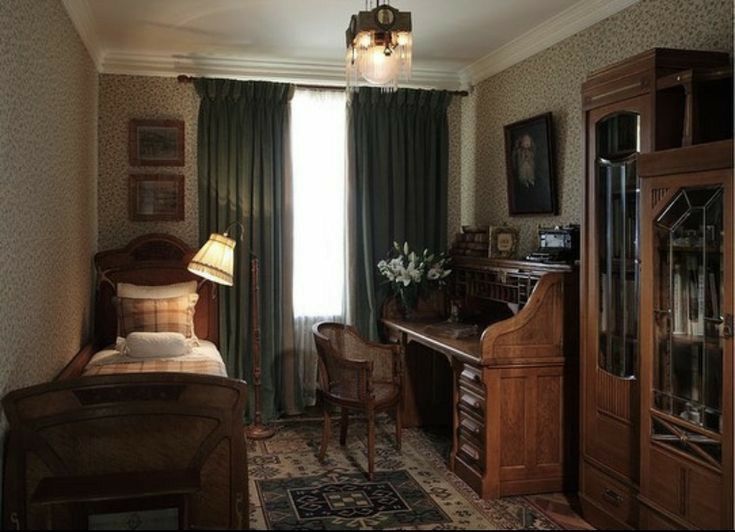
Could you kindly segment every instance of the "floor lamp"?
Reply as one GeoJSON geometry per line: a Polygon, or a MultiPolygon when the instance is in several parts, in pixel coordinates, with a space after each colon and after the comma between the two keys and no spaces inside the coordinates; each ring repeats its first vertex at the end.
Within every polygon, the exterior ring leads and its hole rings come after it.
{"type": "MultiPolygon", "coordinates": [[[[235,222],[227,228],[223,234],[212,233],[207,241],[189,263],[188,270],[197,275],[221,285],[233,286],[234,250],[236,241],[228,236],[228,231],[235,225],[240,225],[242,235],[244,228],[240,222],[235,222]]],[[[275,430],[271,427],[263,425],[261,421],[261,400],[260,396],[261,376],[261,352],[259,314],[259,265],[257,256],[250,249],[251,281],[250,297],[251,309],[250,331],[252,346],[254,399],[255,409],[253,422],[246,427],[246,436],[250,439],[265,439],[273,436],[275,430]]]]}

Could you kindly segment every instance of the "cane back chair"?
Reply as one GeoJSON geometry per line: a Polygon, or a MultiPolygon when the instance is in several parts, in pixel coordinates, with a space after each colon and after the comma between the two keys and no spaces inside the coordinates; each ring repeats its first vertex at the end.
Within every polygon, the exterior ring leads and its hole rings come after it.
{"type": "Polygon", "coordinates": [[[329,405],[335,405],[341,408],[340,444],[345,446],[350,411],[364,414],[367,420],[368,436],[368,476],[372,481],[374,474],[375,440],[375,416],[378,412],[395,409],[396,441],[397,449],[401,448],[401,398],[402,375],[399,346],[369,342],[360,337],[354,327],[332,322],[321,322],[314,325],[312,329],[319,357],[319,383],[323,406],[324,424],[319,459],[324,460],[330,435],[329,405]]]}

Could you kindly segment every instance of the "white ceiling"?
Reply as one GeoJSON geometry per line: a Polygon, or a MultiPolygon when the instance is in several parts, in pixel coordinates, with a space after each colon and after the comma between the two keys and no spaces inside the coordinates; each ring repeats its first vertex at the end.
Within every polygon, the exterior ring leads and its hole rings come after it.
{"type": "MultiPolygon", "coordinates": [[[[364,0],[62,0],[101,72],[160,75],[197,74],[331,83],[343,81],[344,32],[352,14],[366,6],[364,0]]],[[[626,7],[638,0],[393,0],[391,5],[412,13],[414,33],[414,83],[421,86],[454,87],[470,84],[501,70],[626,7]]]]}

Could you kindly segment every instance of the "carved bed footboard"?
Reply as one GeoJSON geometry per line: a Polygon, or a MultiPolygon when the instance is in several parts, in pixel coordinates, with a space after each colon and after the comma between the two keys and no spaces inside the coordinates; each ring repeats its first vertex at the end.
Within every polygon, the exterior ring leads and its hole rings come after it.
{"type": "Polygon", "coordinates": [[[143,373],[79,378],[52,382],[11,392],[2,401],[9,423],[4,479],[3,528],[69,528],[81,525],[79,517],[99,508],[100,501],[112,501],[126,491],[125,483],[136,484],[130,491],[139,499],[170,496],[185,500],[186,525],[199,528],[248,528],[248,508],[246,444],[243,432],[243,414],[246,401],[246,384],[240,380],[185,373],[143,373]],[[74,493],[63,493],[63,486],[74,486],[74,493]]]}

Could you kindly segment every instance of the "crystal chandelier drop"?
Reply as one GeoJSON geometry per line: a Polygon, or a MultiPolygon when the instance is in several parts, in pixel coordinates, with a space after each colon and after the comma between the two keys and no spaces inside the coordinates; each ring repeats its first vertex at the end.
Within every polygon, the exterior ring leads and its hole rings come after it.
{"type": "Polygon", "coordinates": [[[363,85],[379,86],[386,91],[393,91],[397,89],[399,80],[409,80],[411,76],[412,48],[411,12],[402,12],[388,4],[386,0],[366,0],[366,10],[352,16],[346,34],[347,53],[346,58],[347,88],[354,90],[363,85]]]}

